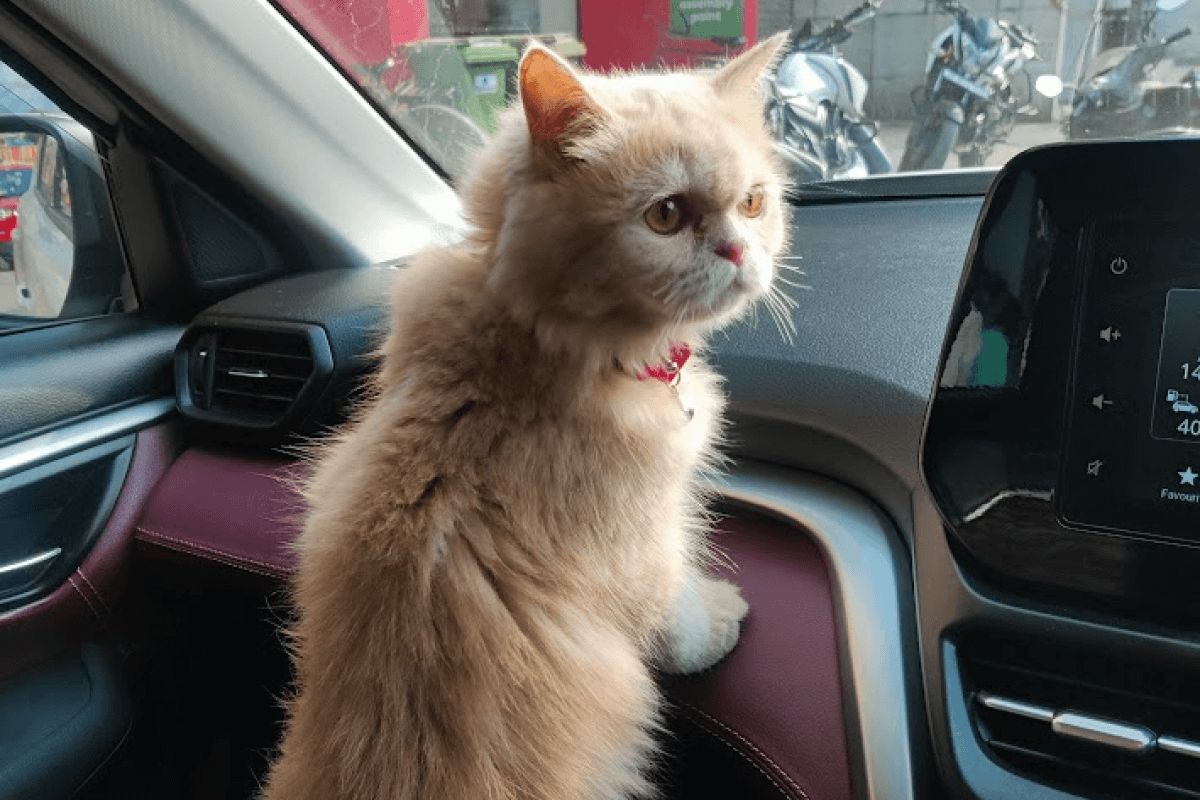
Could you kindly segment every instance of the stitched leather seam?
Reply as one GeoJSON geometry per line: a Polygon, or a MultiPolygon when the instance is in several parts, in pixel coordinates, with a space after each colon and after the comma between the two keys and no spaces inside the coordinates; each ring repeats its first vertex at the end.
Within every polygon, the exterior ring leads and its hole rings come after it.
{"type": "Polygon", "coordinates": [[[789,791],[769,773],[755,760],[709,725],[698,719],[693,719],[697,726],[706,731],[735,754],[761,774],[778,792],[782,796],[790,799],[796,796],[789,791]]]}
{"type": "Polygon", "coordinates": [[[249,564],[239,562],[232,557],[214,550],[209,550],[187,543],[165,540],[151,534],[141,538],[146,542],[175,552],[204,558],[210,561],[258,575],[273,578],[280,578],[278,574],[254,567],[249,564]]]}
{"type": "Polygon", "coordinates": [[[143,540],[174,551],[205,558],[224,565],[271,577],[282,577],[273,566],[191,541],[175,538],[140,528],[139,532],[144,534],[143,540]]]}
{"type": "Polygon", "coordinates": [[[68,581],[75,590],[78,595],[82,598],[91,612],[98,620],[102,621],[102,617],[97,611],[92,602],[87,595],[74,580],[74,575],[68,576],[68,581]]]}
{"type": "MultiPolygon", "coordinates": [[[[673,702],[685,707],[734,737],[743,745],[767,763],[791,789],[794,793],[804,800],[810,800],[804,790],[794,781],[790,775],[764,752],[740,733],[701,709],[683,701],[673,699],[673,702]]],[[[749,760],[753,761],[749,756],[727,739],[714,731],[720,739],[739,751],[749,760]]]]}
{"type": "Polygon", "coordinates": [[[88,587],[107,615],[111,615],[111,611],[100,592],[95,587],[85,574],[81,568],[75,571],[88,587]]]}
{"type": "MultiPolygon", "coordinates": [[[[106,607],[100,602],[98,597],[94,590],[90,585],[76,585],[79,590],[89,601],[89,606],[97,617],[102,620],[108,616],[106,607]],[[93,601],[96,605],[92,605],[93,601]]],[[[80,575],[77,569],[75,575],[80,575]]]]}
{"type": "Polygon", "coordinates": [[[194,555],[203,555],[208,556],[221,563],[273,578],[286,577],[287,572],[277,566],[248,557],[230,553],[199,543],[170,536],[139,526],[136,530],[143,535],[147,540],[167,547],[194,555]],[[168,542],[177,546],[171,547],[168,542]]]}

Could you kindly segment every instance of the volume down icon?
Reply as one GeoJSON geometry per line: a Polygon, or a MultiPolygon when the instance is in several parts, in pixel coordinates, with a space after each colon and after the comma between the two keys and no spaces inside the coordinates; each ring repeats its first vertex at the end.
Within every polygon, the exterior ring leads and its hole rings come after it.
{"type": "Polygon", "coordinates": [[[1091,404],[1098,409],[1101,410],[1108,406],[1113,405],[1113,401],[1105,398],[1104,394],[1100,394],[1092,398],[1091,404]]]}

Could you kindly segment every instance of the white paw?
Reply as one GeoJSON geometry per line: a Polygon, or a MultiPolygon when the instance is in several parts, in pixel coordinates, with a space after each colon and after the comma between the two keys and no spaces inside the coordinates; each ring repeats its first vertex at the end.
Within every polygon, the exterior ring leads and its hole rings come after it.
{"type": "Polygon", "coordinates": [[[711,618],[711,663],[715,663],[732,651],[740,635],[740,625],[750,609],[737,586],[725,580],[704,579],[699,589],[711,618]]]}
{"type": "Polygon", "coordinates": [[[734,648],[740,633],[740,622],[748,612],[748,606],[737,587],[727,581],[703,577],[689,579],[678,597],[673,623],[663,638],[664,650],[658,659],[660,668],[671,673],[692,673],[701,671],[717,663],[734,648]]]}

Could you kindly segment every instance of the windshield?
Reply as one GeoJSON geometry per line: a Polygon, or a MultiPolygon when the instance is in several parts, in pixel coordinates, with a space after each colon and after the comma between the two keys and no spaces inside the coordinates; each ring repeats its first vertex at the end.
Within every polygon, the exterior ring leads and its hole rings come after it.
{"type": "Polygon", "coordinates": [[[1157,0],[1032,0],[1003,4],[987,0],[566,0],[281,0],[285,9],[424,151],[453,178],[463,172],[472,152],[495,130],[497,112],[514,98],[517,60],[530,41],[539,40],[575,64],[596,71],[645,68],[709,68],[777,31],[790,31],[787,53],[764,86],[765,114],[781,157],[800,185],[911,172],[1000,166],[1023,148],[1068,139],[1189,136],[1200,130],[1200,97],[1191,27],[1200,28],[1200,2],[1157,0]]]}

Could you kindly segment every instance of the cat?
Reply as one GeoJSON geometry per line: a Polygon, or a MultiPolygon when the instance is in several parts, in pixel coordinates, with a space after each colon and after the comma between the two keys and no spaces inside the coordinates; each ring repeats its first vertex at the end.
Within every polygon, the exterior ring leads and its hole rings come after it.
{"type": "Polygon", "coordinates": [[[398,275],[390,330],[370,395],[350,424],[324,447],[304,488],[308,506],[294,582],[296,687],[280,749],[263,788],[265,800],[606,800],[651,796],[659,701],[653,670],[680,673],[703,671],[732,651],[748,609],[736,586],[707,575],[706,516],[697,475],[715,460],[723,402],[717,376],[701,359],[705,335],[734,319],[771,289],[777,255],[785,245],[783,183],[763,120],[760,84],[784,41],[776,35],[711,73],[585,75],[543,48],[531,46],[519,64],[519,95],[461,189],[471,235],[461,243],[423,254],[398,275]]]}

